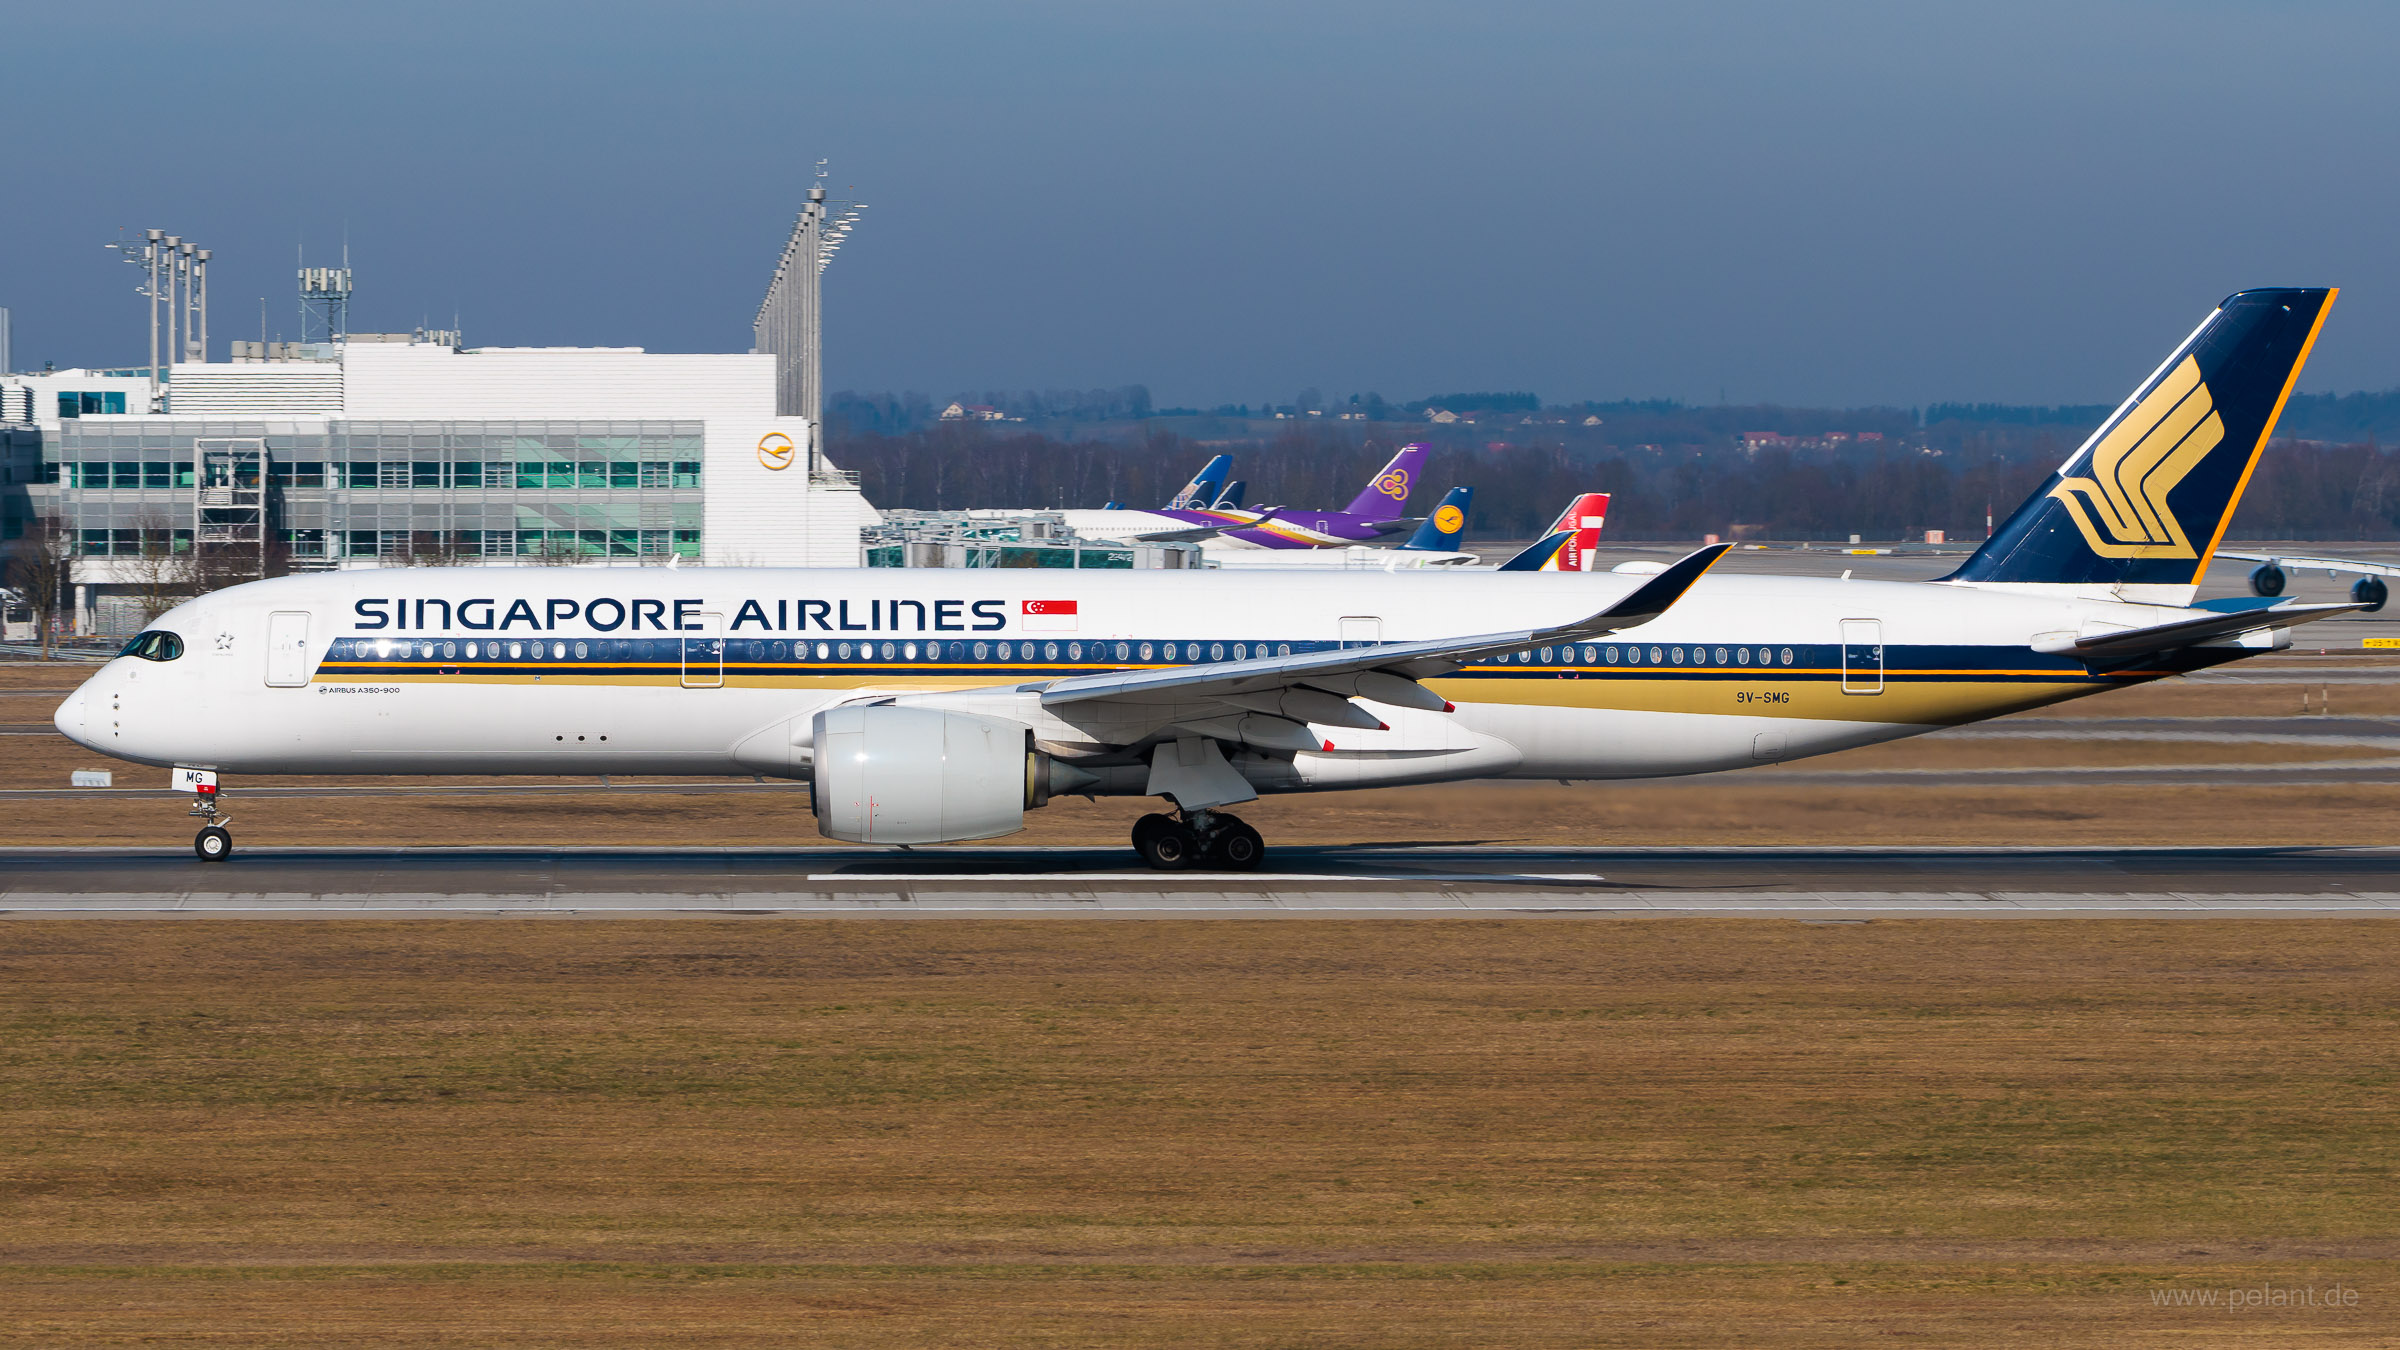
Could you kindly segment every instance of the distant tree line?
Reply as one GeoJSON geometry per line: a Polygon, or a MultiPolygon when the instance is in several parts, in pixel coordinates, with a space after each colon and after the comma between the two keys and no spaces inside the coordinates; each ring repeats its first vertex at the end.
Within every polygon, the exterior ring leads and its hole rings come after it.
{"type": "MultiPolygon", "coordinates": [[[[1193,422],[1357,417],[1372,423],[1423,425],[1428,410],[1444,409],[1488,427],[1523,424],[1580,425],[1595,416],[1609,429],[1597,439],[1618,444],[1710,444],[1746,430],[1802,435],[1838,430],[1917,436],[1932,441],[1994,427],[2090,429],[2107,415],[2112,405],[2061,406],[1942,402],[1919,408],[1801,408],[1766,405],[1690,405],[1669,399],[1545,404],[1531,392],[1468,392],[1391,403],[1375,392],[1327,401],[1315,388],[1302,390],[1288,402],[1226,404],[1207,409],[1155,407],[1146,386],[1130,385],[1107,389],[964,393],[939,399],[922,393],[835,392],[827,401],[828,420],[838,433],[898,435],[934,426],[951,401],[995,407],[1008,417],[1045,429],[1115,423],[1120,437],[1148,419],[1174,419],[1180,433],[1214,440],[1218,433],[1193,427],[1193,422]]],[[[2400,388],[2386,391],[2293,396],[2285,410],[2278,433],[2288,438],[2345,443],[2400,443],[2400,388]]],[[[1254,429],[1235,427],[1225,433],[1236,439],[1256,439],[1254,429]]]]}
{"type": "MultiPolygon", "coordinates": [[[[1253,505],[1339,506],[1408,438],[1436,446],[1410,505],[1423,513],[1453,484],[1476,487],[1469,534],[1480,539],[1523,539],[1546,527],[1573,493],[1611,491],[1610,537],[1638,540],[1690,540],[1748,525],[1764,540],[1897,540],[1940,528],[1957,541],[1981,538],[1987,508],[2003,519],[2088,435],[2089,427],[1945,420],[1906,440],[1743,449],[1728,436],[1714,443],[1664,442],[1642,448],[1565,427],[1514,443],[1432,435],[1422,429],[1308,421],[1248,442],[1198,441],[1155,427],[1131,439],[1069,439],[1004,424],[941,425],[897,435],[838,428],[827,449],[838,466],[859,471],[868,498],[881,506],[921,509],[1159,507],[1213,453],[1230,452],[1253,505]]],[[[2252,481],[2231,533],[2240,538],[2400,539],[2400,453],[2375,445],[2278,441],[2252,481]]],[[[1802,431],[1823,415],[1781,410],[1802,431]]]]}

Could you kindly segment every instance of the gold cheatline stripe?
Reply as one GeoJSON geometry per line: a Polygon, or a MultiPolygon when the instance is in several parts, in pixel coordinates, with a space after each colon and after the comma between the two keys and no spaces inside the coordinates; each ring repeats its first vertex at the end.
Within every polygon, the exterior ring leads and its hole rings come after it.
{"type": "MultiPolygon", "coordinates": [[[[1521,667],[1513,666],[1464,666],[1458,671],[1425,679],[1454,679],[1465,673],[1507,673],[1523,679],[1556,680],[1592,675],[1617,680],[1675,678],[1736,678],[1849,677],[1853,674],[1840,668],[1786,667],[1521,667]]],[[[2084,674],[2068,669],[1951,668],[1885,669],[1880,673],[1885,681],[1931,678],[2035,677],[2062,680],[2173,673],[2108,671],[2084,674]]],[[[934,674],[970,676],[1029,670],[1071,670],[1095,673],[1178,668],[1156,666],[1096,667],[1018,663],[1003,667],[960,666],[948,662],[895,668],[934,674]]],[[[429,673],[427,666],[461,672],[575,674],[580,667],[565,663],[506,663],[437,661],[408,663],[400,673],[429,673]]],[[[821,665],[724,663],[717,668],[730,673],[813,675],[858,670],[864,662],[821,665]]],[[[691,668],[678,663],[596,662],[595,667],[621,673],[627,670],[675,673],[691,668]]],[[[400,662],[325,662],[317,673],[374,674],[400,662]]]]}

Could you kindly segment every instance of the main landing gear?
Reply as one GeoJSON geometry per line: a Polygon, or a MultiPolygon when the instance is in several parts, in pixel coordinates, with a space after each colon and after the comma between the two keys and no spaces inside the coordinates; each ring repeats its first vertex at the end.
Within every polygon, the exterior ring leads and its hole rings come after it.
{"type": "Polygon", "coordinates": [[[212,783],[198,790],[195,795],[195,804],[187,814],[206,822],[194,837],[194,851],[201,862],[222,862],[229,858],[233,850],[233,844],[228,827],[232,818],[219,810],[217,791],[212,783]]]}
{"type": "Polygon", "coordinates": [[[1174,815],[1154,813],[1141,817],[1132,829],[1132,843],[1145,862],[1158,870],[1180,870],[1196,867],[1241,871],[1254,871],[1264,862],[1264,841],[1256,830],[1230,813],[1198,809],[1174,815]]]}

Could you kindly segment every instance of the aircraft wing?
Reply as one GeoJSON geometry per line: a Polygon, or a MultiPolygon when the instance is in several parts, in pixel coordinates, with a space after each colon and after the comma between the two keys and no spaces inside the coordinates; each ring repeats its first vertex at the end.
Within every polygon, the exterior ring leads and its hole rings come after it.
{"type": "Polygon", "coordinates": [[[2113,662],[2149,656],[2253,632],[2288,628],[2337,614],[2365,610],[2366,604],[2335,603],[2251,608],[2151,626],[2034,643],[2035,650],[2054,655],[2066,655],[2092,662],[2113,662]]]}
{"type": "MultiPolygon", "coordinates": [[[[1384,692],[1409,697],[1398,685],[1454,671],[1475,660],[1532,646],[1588,641],[1649,622],[1668,610],[1731,546],[1718,543],[1690,554],[1607,608],[1578,621],[1549,628],[1374,645],[1308,654],[1067,677],[1044,686],[1039,698],[1046,709],[1099,700],[1145,703],[1183,703],[1268,694],[1331,680],[1357,686],[1357,677],[1372,672],[1395,678],[1375,686],[1384,692]]],[[[1417,693],[1429,706],[1441,700],[1421,688],[1417,693]]],[[[1361,710],[1351,709],[1369,724],[1375,720],[1361,710]]]]}
{"type": "Polygon", "coordinates": [[[1228,531],[1256,527],[1271,520],[1280,513],[1281,508],[1269,508],[1249,520],[1233,521],[1213,526],[1202,526],[1181,530],[1150,533],[1134,536],[1134,542],[1164,543],[1181,542],[1201,542],[1218,536],[1228,531]]]}
{"type": "Polygon", "coordinates": [[[1412,531],[1418,526],[1423,524],[1427,518],[1422,517],[1370,521],[1363,526],[1380,538],[1405,531],[1412,531]]]}
{"type": "Polygon", "coordinates": [[[2219,550],[2214,556],[2221,558],[2267,563],[2296,570],[2321,569],[2331,572],[2346,572],[2371,576],[2400,577],[2400,567],[2347,559],[2308,556],[2257,554],[2219,550]]]}

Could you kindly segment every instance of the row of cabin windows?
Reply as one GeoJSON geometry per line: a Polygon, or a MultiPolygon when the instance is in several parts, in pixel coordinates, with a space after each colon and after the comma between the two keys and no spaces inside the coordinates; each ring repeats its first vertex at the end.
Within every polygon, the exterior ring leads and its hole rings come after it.
{"type": "MultiPolygon", "coordinates": [[[[1293,655],[1291,643],[1115,642],[824,642],[737,639],[725,644],[724,657],[736,661],[778,662],[813,659],[817,661],[1027,661],[1204,662],[1293,655]]],[[[1576,664],[1579,654],[1587,664],[1793,665],[1792,648],[1688,648],[1675,647],[1564,647],[1514,653],[1516,663],[1576,664]]],[[[715,643],[718,639],[554,641],[546,658],[543,642],[466,642],[465,659],[499,659],[505,647],[508,659],[575,659],[665,659],[681,642],[715,643]]],[[[458,659],[460,646],[454,642],[379,639],[358,641],[357,655],[388,659],[458,659]]]]}
{"type": "MultiPolygon", "coordinates": [[[[1512,655],[1515,664],[1572,665],[1597,665],[1639,665],[1749,666],[1793,665],[1796,658],[1793,649],[1763,647],[1689,647],[1676,646],[1627,647],[1582,645],[1522,650],[1512,655]]],[[[1512,658],[1504,656],[1500,663],[1509,664],[1512,658]]]]}
{"type": "MultiPolygon", "coordinates": [[[[486,489],[561,490],[697,488],[701,485],[702,463],[695,461],[484,462],[396,461],[373,462],[274,461],[269,464],[270,482],[283,487],[332,487],[348,489],[486,489]]],[[[191,461],[87,461],[64,465],[67,486],[87,489],[192,487],[195,481],[191,461]]]]}

